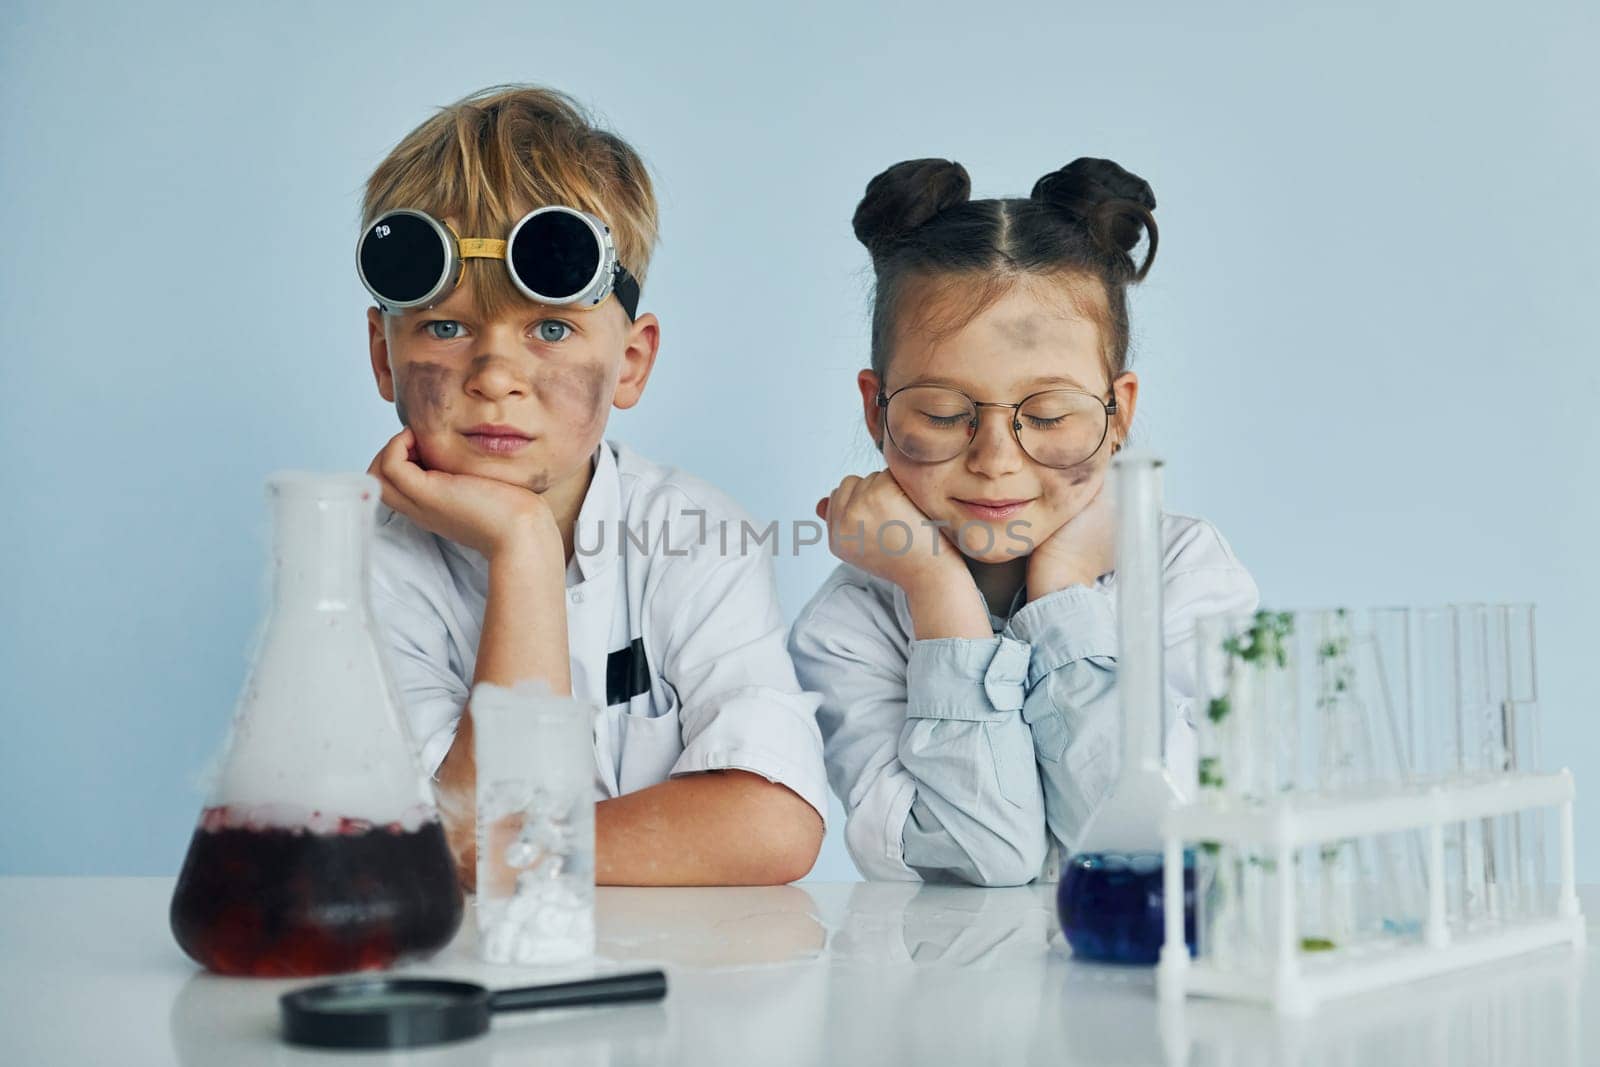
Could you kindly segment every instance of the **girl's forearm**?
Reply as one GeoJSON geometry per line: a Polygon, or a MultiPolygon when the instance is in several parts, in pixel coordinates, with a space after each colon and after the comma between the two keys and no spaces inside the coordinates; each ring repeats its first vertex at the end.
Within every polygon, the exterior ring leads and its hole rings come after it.
{"type": "Polygon", "coordinates": [[[946,581],[931,580],[912,585],[906,589],[907,601],[913,624],[914,638],[921,640],[940,638],[991,638],[993,633],[982,596],[964,569],[946,581]]]}

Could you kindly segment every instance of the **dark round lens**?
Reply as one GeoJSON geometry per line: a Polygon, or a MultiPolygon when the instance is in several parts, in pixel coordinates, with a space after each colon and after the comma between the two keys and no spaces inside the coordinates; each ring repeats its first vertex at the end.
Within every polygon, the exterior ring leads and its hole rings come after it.
{"type": "Polygon", "coordinates": [[[540,296],[558,300],[568,300],[580,294],[595,276],[600,266],[601,247],[589,225],[579,216],[563,211],[547,211],[530,219],[520,227],[508,252],[511,267],[525,288],[540,296]]]}
{"type": "Polygon", "coordinates": [[[398,305],[410,304],[423,299],[441,283],[447,264],[447,251],[440,235],[426,220],[410,214],[391,214],[378,219],[368,229],[360,245],[359,258],[362,273],[368,285],[382,300],[398,305]]]}

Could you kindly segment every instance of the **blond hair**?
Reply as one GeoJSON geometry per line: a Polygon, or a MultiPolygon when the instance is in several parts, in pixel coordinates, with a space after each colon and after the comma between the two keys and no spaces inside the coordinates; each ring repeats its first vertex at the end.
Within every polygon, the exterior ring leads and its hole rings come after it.
{"type": "MultiPolygon", "coordinates": [[[[554,204],[580,208],[608,223],[621,262],[643,286],[658,231],[657,206],[651,181],[637,152],[617,135],[598,127],[589,113],[571,97],[552,89],[523,85],[501,85],[480,90],[440,110],[405,136],[379,165],[365,184],[362,229],[387,211],[402,208],[420,209],[442,220],[449,217],[460,236],[503,238],[525,211],[554,204]]],[[[513,285],[501,260],[469,258],[462,281],[470,278],[477,312],[487,318],[498,317],[528,299],[513,285]]]]}

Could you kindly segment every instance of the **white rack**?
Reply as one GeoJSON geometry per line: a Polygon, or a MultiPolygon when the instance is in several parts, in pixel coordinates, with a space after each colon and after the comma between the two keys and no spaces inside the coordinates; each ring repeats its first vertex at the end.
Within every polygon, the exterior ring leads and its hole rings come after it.
{"type": "Polygon", "coordinates": [[[1221,969],[1204,959],[1191,959],[1184,938],[1184,907],[1165,907],[1165,938],[1157,974],[1159,994],[1170,1001],[1194,995],[1260,1002],[1287,1014],[1305,1014],[1325,1000],[1423,978],[1557,944],[1585,945],[1585,929],[1575,890],[1572,775],[1566,769],[1552,774],[1512,773],[1345,795],[1289,794],[1271,803],[1247,805],[1213,798],[1171,809],[1163,821],[1165,902],[1182,901],[1185,843],[1202,841],[1260,848],[1276,860],[1277,871],[1290,872],[1295,849],[1350,838],[1411,831],[1426,831],[1428,904],[1422,942],[1377,941],[1304,956],[1299,948],[1295,878],[1275,878],[1277,930],[1275,955],[1263,969],[1221,969]],[[1489,921],[1467,932],[1452,932],[1446,921],[1444,831],[1452,824],[1553,806],[1559,809],[1560,882],[1554,915],[1489,921]]]}

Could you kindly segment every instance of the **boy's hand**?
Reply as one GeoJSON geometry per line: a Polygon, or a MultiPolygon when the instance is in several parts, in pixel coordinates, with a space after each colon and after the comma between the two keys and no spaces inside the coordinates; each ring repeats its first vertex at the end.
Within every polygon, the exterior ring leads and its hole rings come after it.
{"type": "Polygon", "coordinates": [[[1036,600],[1051,592],[1074,585],[1092,585],[1099,576],[1115,567],[1115,513],[1109,493],[1104,482],[1091,501],[1075,516],[1037,547],[1029,557],[1027,584],[1029,600],[1036,600]]]}
{"type": "Polygon", "coordinates": [[[544,545],[564,560],[561,536],[553,515],[543,498],[529,489],[477,476],[425,470],[418,464],[414,433],[409,427],[394,436],[375,458],[367,471],[381,483],[383,502],[429,531],[478,552],[492,560],[512,546],[544,545]]]}
{"type": "Polygon", "coordinates": [[[887,469],[864,476],[847,476],[829,497],[819,500],[815,513],[828,523],[829,549],[840,559],[895,584],[908,592],[928,582],[947,583],[953,578],[970,578],[958,548],[917,508],[887,469]]]}

